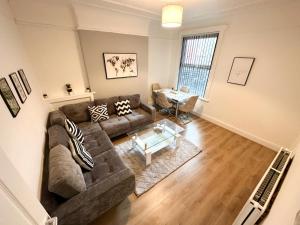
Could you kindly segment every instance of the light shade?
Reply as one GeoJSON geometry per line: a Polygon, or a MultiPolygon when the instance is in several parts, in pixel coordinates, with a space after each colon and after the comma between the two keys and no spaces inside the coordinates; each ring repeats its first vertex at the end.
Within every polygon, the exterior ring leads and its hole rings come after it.
{"type": "Polygon", "coordinates": [[[162,26],[164,27],[171,28],[180,27],[182,23],[183,7],[179,5],[175,5],[171,4],[173,5],[167,5],[162,8],[162,26]]]}

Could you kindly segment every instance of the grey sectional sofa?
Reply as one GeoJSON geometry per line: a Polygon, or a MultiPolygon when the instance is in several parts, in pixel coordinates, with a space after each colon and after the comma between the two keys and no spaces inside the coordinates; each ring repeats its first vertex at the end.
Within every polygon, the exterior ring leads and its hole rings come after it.
{"type": "Polygon", "coordinates": [[[135,178],[133,173],[124,164],[115,150],[110,138],[115,137],[135,129],[141,126],[154,122],[155,118],[155,109],[151,106],[141,103],[139,95],[122,96],[103,99],[97,99],[92,102],[87,102],[63,106],[57,111],[49,113],[49,125],[48,129],[49,139],[49,147],[45,154],[41,202],[51,216],[57,216],[59,221],[59,225],[85,225],[91,222],[112,207],[119,203],[134,191],[135,183],[135,178]],[[49,172],[53,168],[49,168],[49,154],[51,158],[51,150],[60,146],[64,146],[69,149],[69,137],[67,132],[64,127],[64,120],[68,118],[76,123],[82,131],[85,139],[84,145],[92,156],[95,164],[91,171],[81,171],[86,185],[86,190],[79,193],[68,199],[63,198],[58,195],[48,191],[49,179],[49,172]],[[91,122],[88,110],[88,105],[96,105],[104,103],[108,105],[109,120],[96,123],[91,122]],[[118,117],[115,110],[114,103],[125,99],[129,99],[133,113],[129,115],[118,117]]]}

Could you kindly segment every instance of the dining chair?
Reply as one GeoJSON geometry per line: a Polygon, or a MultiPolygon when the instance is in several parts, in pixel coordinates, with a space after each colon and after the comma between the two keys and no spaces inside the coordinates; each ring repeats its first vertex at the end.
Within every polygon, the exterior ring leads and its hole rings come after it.
{"type": "Polygon", "coordinates": [[[159,83],[153,83],[152,86],[152,91],[158,90],[162,88],[161,87],[159,83]]]}
{"type": "Polygon", "coordinates": [[[161,87],[159,83],[153,83],[152,86],[152,99],[155,107],[157,108],[158,105],[156,101],[157,97],[157,93],[154,91],[162,89],[161,88],[161,87]]]}
{"type": "Polygon", "coordinates": [[[191,112],[194,110],[196,103],[198,99],[198,96],[191,96],[186,102],[179,106],[179,111],[184,113],[188,115],[189,118],[191,112]]]}
{"type": "Polygon", "coordinates": [[[173,114],[172,113],[173,104],[169,102],[166,96],[163,92],[157,92],[156,103],[161,109],[161,110],[165,110],[168,114],[169,116],[173,114]]]}
{"type": "Polygon", "coordinates": [[[189,93],[189,88],[186,86],[182,86],[180,89],[180,91],[187,93],[189,93]]]}

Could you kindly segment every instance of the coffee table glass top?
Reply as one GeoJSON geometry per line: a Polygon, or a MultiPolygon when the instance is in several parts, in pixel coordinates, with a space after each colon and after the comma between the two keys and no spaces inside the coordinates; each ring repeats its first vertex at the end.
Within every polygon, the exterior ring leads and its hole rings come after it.
{"type": "Polygon", "coordinates": [[[134,140],[137,145],[140,149],[141,150],[147,152],[147,150],[155,149],[154,147],[166,141],[176,137],[180,132],[184,131],[184,129],[175,123],[167,119],[163,119],[163,120],[158,121],[149,125],[145,126],[131,132],[127,133],[128,136],[133,140],[134,140]]]}

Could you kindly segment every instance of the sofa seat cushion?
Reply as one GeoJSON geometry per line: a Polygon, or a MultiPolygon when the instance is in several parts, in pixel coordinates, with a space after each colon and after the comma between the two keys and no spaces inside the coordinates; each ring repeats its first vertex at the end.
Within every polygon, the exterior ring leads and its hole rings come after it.
{"type": "Polygon", "coordinates": [[[101,105],[106,104],[107,106],[108,115],[110,116],[111,115],[116,114],[116,111],[114,103],[118,101],[119,101],[119,97],[111,97],[109,98],[95,99],[95,105],[101,105]]]}
{"type": "Polygon", "coordinates": [[[109,120],[99,122],[103,130],[106,131],[109,136],[114,136],[118,134],[122,134],[128,132],[130,129],[130,125],[128,120],[123,116],[111,115],[109,120]]]}
{"type": "Polygon", "coordinates": [[[131,114],[125,115],[125,116],[129,121],[131,128],[136,128],[140,126],[147,125],[145,124],[150,123],[152,122],[152,118],[151,115],[142,109],[134,109],[131,114]]]}
{"type": "Polygon", "coordinates": [[[95,165],[92,171],[85,172],[83,175],[87,186],[88,187],[94,184],[106,179],[122,170],[126,169],[125,165],[124,164],[115,150],[112,147],[112,149],[101,154],[95,157],[94,156],[95,165]]]}
{"type": "Polygon", "coordinates": [[[114,147],[111,141],[105,131],[101,130],[98,130],[85,136],[85,141],[84,145],[87,151],[94,157],[114,147]]]}
{"type": "Polygon", "coordinates": [[[90,115],[88,110],[88,106],[94,106],[94,102],[81,102],[83,103],[72,104],[66,105],[59,108],[66,116],[69,119],[75,122],[76,123],[86,122],[91,120],[90,115]]]}

